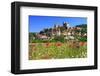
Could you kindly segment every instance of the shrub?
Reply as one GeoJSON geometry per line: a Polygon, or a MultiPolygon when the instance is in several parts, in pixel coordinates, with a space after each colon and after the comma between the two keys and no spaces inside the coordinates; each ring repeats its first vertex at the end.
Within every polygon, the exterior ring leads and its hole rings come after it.
{"type": "Polygon", "coordinates": [[[86,42],[87,41],[87,37],[80,37],[78,40],[82,42],[86,42]]]}
{"type": "Polygon", "coordinates": [[[64,42],[64,36],[55,36],[54,40],[56,41],[63,42],[64,42]]]}
{"type": "Polygon", "coordinates": [[[50,41],[46,40],[36,39],[31,42],[33,43],[45,43],[50,41]]]}

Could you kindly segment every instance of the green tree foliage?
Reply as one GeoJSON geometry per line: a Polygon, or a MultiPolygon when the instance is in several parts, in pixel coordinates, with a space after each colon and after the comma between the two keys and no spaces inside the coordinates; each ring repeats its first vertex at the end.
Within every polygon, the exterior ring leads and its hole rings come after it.
{"type": "Polygon", "coordinates": [[[87,24],[82,24],[80,25],[76,25],[76,27],[78,27],[87,28],[87,24]]]}
{"type": "Polygon", "coordinates": [[[62,35],[60,36],[56,36],[55,35],[54,40],[60,42],[64,42],[64,36],[62,35]]]}
{"type": "Polygon", "coordinates": [[[36,36],[36,34],[34,33],[29,33],[29,40],[30,44],[32,41],[36,36]]]}
{"type": "Polygon", "coordinates": [[[44,31],[40,31],[39,34],[44,34],[44,31]]]}
{"type": "Polygon", "coordinates": [[[67,23],[63,23],[63,26],[66,30],[67,28],[67,23]]]}
{"type": "Polygon", "coordinates": [[[87,40],[87,37],[79,37],[79,41],[84,42],[88,41],[87,40]]]}
{"type": "Polygon", "coordinates": [[[44,33],[46,33],[50,30],[47,28],[46,28],[44,29],[44,33]]]}
{"type": "Polygon", "coordinates": [[[78,27],[83,28],[80,30],[76,30],[76,32],[81,32],[81,34],[87,33],[87,24],[83,24],[75,26],[78,27]]]}

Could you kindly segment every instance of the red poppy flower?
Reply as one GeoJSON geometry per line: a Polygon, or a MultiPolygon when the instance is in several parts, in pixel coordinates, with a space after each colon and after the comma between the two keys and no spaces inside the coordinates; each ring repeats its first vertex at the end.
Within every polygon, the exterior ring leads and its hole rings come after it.
{"type": "Polygon", "coordinates": [[[63,45],[60,43],[56,43],[56,47],[57,45],[58,47],[63,45]]]}
{"type": "Polygon", "coordinates": [[[50,43],[46,43],[46,47],[49,47],[50,45],[50,43]]]}
{"type": "Polygon", "coordinates": [[[84,45],[84,42],[80,42],[79,45],[82,46],[84,45]]]}

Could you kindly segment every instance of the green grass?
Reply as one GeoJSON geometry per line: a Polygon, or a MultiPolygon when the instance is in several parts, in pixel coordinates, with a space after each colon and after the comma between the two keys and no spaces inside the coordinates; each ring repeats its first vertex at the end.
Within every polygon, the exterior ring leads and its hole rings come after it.
{"type": "Polygon", "coordinates": [[[33,46],[31,43],[29,46],[29,60],[33,60],[46,59],[57,59],[72,58],[86,58],[87,56],[87,46],[80,46],[79,48],[69,47],[68,43],[59,43],[62,44],[57,46],[56,44],[58,43],[49,43],[49,45],[47,44],[46,46],[46,43],[33,43],[33,46]]]}

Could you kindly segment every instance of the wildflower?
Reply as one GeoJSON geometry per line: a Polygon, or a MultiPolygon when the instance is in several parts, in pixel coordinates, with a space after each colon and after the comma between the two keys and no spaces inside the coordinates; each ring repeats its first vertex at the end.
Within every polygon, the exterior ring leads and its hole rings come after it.
{"type": "Polygon", "coordinates": [[[63,45],[60,43],[56,43],[56,47],[57,45],[58,47],[63,45]]]}
{"type": "Polygon", "coordinates": [[[35,51],[38,49],[34,48],[35,51]]]}
{"type": "Polygon", "coordinates": [[[46,43],[46,47],[49,47],[50,45],[50,43],[46,43]]]}
{"type": "Polygon", "coordinates": [[[84,42],[80,42],[79,45],[82,46],[84,45],[84,42]]]}

